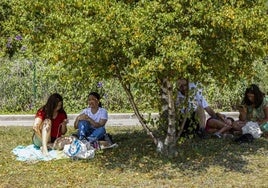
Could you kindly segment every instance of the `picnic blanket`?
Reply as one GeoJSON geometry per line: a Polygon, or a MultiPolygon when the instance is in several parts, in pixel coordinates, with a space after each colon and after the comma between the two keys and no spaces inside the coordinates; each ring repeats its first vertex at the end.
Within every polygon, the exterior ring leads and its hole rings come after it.
{"type": "Polygon", "coordinates": [[[31,145],[25,146],[18,146],[12,150],[12,153],[17,156],[16,159],[16,160],[20,161],[33,162],[42,161],[46,161],[58,159],[69,158],[62,152],[64,151],[53,150],[49,150],[49,155],[47,156],[43,155],[40,149],[34,145],[32,143],[31,145]]]}
{"type": "MultiPolygon", "coordinates": [[[[40,149],[33,144],[26,146],[22,146],[20,145],[13,149],[12,152],[13,154],[17,156],[16,159],[16,160],[21,161],[30,162],[47,161],[60,159],[69,158],[69,156],[64,153],[64,150],[50,150],[48,151],[49,155],[47,156],[43,155],[40,149]]],[[[102,145],[100,145],[100,148],[101,150],[106,149],[118,147],[118,144],[114,143],[114,144],[106,146],[102,145]]],[[[65,146],[69,146],[71,145],[67,145],[65,146]]]]}

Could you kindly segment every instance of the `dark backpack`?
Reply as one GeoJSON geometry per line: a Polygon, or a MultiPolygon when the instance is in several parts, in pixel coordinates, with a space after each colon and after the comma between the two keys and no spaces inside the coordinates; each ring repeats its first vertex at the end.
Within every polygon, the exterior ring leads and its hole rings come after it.
{"type": "Polygon", "coordinates": [[[243,143],[252,143],[254,140],[254,138],[251,134],[247,133],[248,134],[243,134],[243,135],[235,139],[235,142],[240,144],[243,143]]]}

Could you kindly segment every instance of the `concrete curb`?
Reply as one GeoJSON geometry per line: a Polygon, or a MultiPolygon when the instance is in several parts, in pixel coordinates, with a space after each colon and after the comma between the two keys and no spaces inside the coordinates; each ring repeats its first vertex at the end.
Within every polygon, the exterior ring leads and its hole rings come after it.
{"type": "MultiPolygon", "coordinates": [[[[110,113],[108,117],[109,119],[106,125],[109,126],[131,126],[140,125],[140,124],[134,113],[110,113]]],[[[32,126],[34,119],[34,115],[0,115],[0,126],[32,126]]],[[[225,116],[233,117],[234,119],[238,119],[239,112],[222,112],[220,113],[227,115],[225,116]]],[[[78,114],[68,114],[69,122],[68,126],[73,126],[74,121],[78,114]]],[[[158,113],[153,113],[151,114],[153,118],[157,118],[158,117],[158,113]]],[[[144,114],[145,118],[149,115],[148,114],[144,114]]]]}
{"type": "MultiPolygon", "coordinates": [[[[140,125],[140,124],[134,113],[111,113],[113,114],[108,114],[108,118],[109,118],[107,123],[106,126],[129,126],[140,125]]],[[[31,115],[0,115],[0,126],[32,126],[33,124],[35,115],[33,114],[31,115]]],[[[69,121],[68,126],[73,126],[75,118],[79,115],[77,114],[68,114],[68,117],[69,121]]],[[[154,117],[158,117],[156,113],[151,115],[154,117]]]]}
{"type": "MultiPolygon", "coordinates": [[[[4,121],[15,120],[13,121],[22,120],[33,120],[35,115],[33,114],[31,115],[0,115],[0,121],[4,121]]],[[[131,119],[136,118],[136,115],[133,113],[111,113],[113,114],[108,114],[108,118],[111,119],[131,119]]],[[[73,120],[80,114],[68,114],[68,117],[71,121],[73,118],[73,120]]],[[[157,116],[157,113],[153,113],[152,116],[157,116]]]]}

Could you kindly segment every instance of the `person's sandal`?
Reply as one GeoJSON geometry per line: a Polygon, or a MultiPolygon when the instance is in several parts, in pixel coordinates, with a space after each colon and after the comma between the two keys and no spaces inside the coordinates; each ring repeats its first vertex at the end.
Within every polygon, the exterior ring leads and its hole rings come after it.
{"type": "Polygon", "coordinates": [[[216,133],[213,134],[213,137],[218,138],[222,138],[222,137],[221,133],[216,132],[216,133]]]}

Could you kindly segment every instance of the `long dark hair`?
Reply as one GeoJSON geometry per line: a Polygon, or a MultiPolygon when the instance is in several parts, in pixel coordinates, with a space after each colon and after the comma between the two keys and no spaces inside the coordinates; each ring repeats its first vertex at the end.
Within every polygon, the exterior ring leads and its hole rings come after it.
{"type": "Polygon", "coordinates": [[[244,98],[242,104],[250,105],[254,104],[256,109],[257,108],[262,104],[262,103],[264,99],[264,94],[259,88],[256,84],[251,84],[246,90],[244,96],[244,98]],[[251,102],[248,98],[247,94],[254,94],[254,102],[251,102]]]}
{"type": "Polygon", "coordinates": [[[45,105],[42,107],[40,108],[44,110],[46,117],[47,118],[52,120],[53,118],[53,112],[54,110],[57,106],[59,102],[62,102],[62,106],[59,110],[59,112],[65,112],[63,106],[63,99],[61,95],[57,93],[53,93],[55,94],[50,95],[45,105]]]}
{"type": "Polygon", "coordinates": [[[95,92],[90,92],[88,96],[89,97],[91,95],[95,97],[99,102],[99,107],[102,107],[102,105],[100,101],[101,97],[99,93],[95,92]]]}

